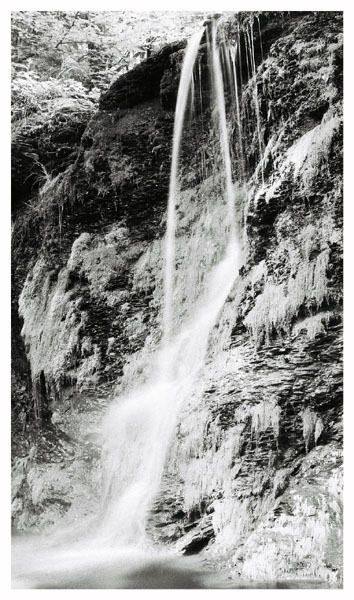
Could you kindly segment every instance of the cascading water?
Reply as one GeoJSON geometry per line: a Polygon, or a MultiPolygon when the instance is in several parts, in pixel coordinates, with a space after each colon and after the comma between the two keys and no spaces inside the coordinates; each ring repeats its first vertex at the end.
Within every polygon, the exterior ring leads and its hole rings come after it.
{"type": "Polygon", "coordinates": [[[171,335],[173,285],[175,274],[175,254],[176,202],[178,194],[178,162],[188,95],[192,88],[193,72],[202,32],[195,34],[188,46],[182,70],[176,108],[168,210],[165,255],[165,281],[164,330],[161,348],[157,356],[154,372],[149,382],[113,407],[107,419],[105,430],[104,462],[105,480],[104,500],[105,512],[102,522],[101,533],[104,539],[125,544],[143,544],[145,537],[145,528],[149,507],[158,490],[168,447],[181,403],[191,391],[195,378],[203,364],[207,346],[208,336],[231,289],[240,266],[240,252],[237,241],[235,218],[234,196],[221,69],[216,41],[216,32],[213,28],[212,54],[215,100],[219,117],[220,139],[225,170],[227,215],[225,235],[229,238],[223,258],[205,274],[207,283],[178,332],[171,335]]]}
{"type": "Polygon", "coordinates": [[[101,530],[104,537],[121,544],[143,544],[145,536],[145,527],[148,510],[154,497],[158,490],[168,446],[181,403],[190,393],[196,376],[203,365],[209,333],[231,289],[237,273],[238,261],[235,244],[232,240],[222,261],[212,269],[205,294],[198,301],[194,311],[178,333],[162,351],[167,356],[168,364],[166,370],[156,373],[156,378],[129,396],[112,409],[107,420],[105,431],[105,443],[106,464],[105,469],[107,509],[101,530]]]}

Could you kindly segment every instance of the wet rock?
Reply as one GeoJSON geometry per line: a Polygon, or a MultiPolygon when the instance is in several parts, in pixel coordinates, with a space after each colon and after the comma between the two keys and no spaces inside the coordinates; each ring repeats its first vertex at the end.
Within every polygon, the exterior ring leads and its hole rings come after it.
{"type": "Polygon", "coordinates": [[[170,57],[173,53],[184,48],[185,42],[182,41],[167,45],[162,49],[154,54],[145,61],[119,78],[101,98],[100,103],[100,108],[104,110],[111,110],[119,108],[129,108],[143,101],[152,99],[159,95],[161,79],[165,70],[169,65],[170,57]]]}

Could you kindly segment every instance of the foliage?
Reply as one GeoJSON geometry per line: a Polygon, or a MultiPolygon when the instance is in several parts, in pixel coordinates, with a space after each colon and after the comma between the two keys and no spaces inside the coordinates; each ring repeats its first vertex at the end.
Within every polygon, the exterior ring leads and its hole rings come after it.
{"type": "Polygon", "coordinates": [[[38,163],[42,172],[38,176],[38,182],[41,186],[38,195],[29,199],[25,209],[20,216],[13,232],[13,236],[14,248],[16,248],[19,238],[23,235],[28,235],[32,227],[36,227],[41,223],[46,221],[57,220],[62,213],[64,203],[67,198],[67,183],[62,173],[54,177],[48,173],[44,165],[38,163]]]}
{"type": "Polygon", "coordinates": [[[105,84],[122,71],[132,68],[135,64],[166,43],[189,35],[204,18],[203,13],[183,12],[162,12],[102,11],[98,12],[88,11],[21,11],[12,13],[12,58],[15,71],[32,68],[41,74],[42,79],[53,77],[72,78],[84,81],[88,78],[93,78],[94,83],[105,84]]]}
{"type": "Polygon", "coordinates": [[[81,82],[70,79],[63,81],[51,78],[46,81],[41,81],[37,73],[33,71],[25,71],[18,74],[14,79],[12,85],[12,121],[21,126],[27,118],[35,113],[38,114],[39,120],[41,122],[48,120],[53,116],[64,109],[74,111],[90,111],[98,97],[96,89],[89,91],[86,90],[81,82]]]}
{"type": "Polygon", "coordinates": [[[20,11],[12,13],[11,39],[12,45],[13,105],[13,119],[21,118],[32,112],[45,110],[47,101],[59,97],[95,100],[98,96],[97,91],[107,88],[116,77],[131,68],[167,42],[188,36],[204,18],[202,13],[107,11],[96,12],[90,11],[20,11]]]}
{"type": "Polygon", "coordinates": [[[12,102],[12,119],[14,130],[30,123],[32,127],[48,121],[64,107],[70,111],[89,112],[95,107],[101,91],[105,89],[122,73],[132,68],[166,43],[189,35],[204,19],[203,13],[108,11],[18,11],[11,14],[12,102]]]}

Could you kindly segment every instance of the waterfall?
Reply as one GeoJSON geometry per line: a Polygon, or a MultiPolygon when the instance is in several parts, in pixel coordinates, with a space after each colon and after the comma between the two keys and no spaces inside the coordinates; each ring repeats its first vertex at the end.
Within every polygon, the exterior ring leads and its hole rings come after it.
{"type": "MultiPolygon", "coordinates": [[[[161,347],[155,358],[155,368],[149,381],[126,397],[117,401],[111,409],[106,420],[104,430],[104,471],[103,516],[99,533],[105,542],[122,545],[143,545],[149,508],[159,488],[169,444],[182,402],[191,394],[195,380],[204,363],[210,331],[215,324],[219,313],[233,285],[240,266],[240,254],[236,232],[234,198],[221,66],[216,41],[216,26],[213,25],[212,47],[213,85],[219,124],[219,133],[223,159],[226,197],[221,199],[220,213],[226,204],[225,226],[221,233],[222,239],[215,240],[215,246],[225,246],[223,255],[203,273],[204,281],[199,295],[177,330],[172,331],[172,300],[176,276],[175,267],[176,202],[178,191],[178,165],[183,127],[188,98],[192,91],[193,73],[202,31],[197,32],[191,39],[186,52],[181,75],[176,108],[165,245],[164,332],[161,347]]],[[[197,279],[198,273],[189,273],[190,269],[196,269],[193,261],[187,257],[182,269],[197,279]]],[[[197,243],[203,243],[203,225],[196,238],[197,243]]]]}
{"type": "MultiPolygon", "coordinates": [[[[199,98],[200,112],[201,134],[201,139],[203,143],[204,137],[204,128],[203,109],[202,86],[202,76],[201,61],[199,58],[198,63],[198,84],[199,98]]],[[[201,179],[204,179],[206,173],[206,169],[205,150],[202,143],[201,148],[201,153],[200,157],[201,163],[201,179]]]]}

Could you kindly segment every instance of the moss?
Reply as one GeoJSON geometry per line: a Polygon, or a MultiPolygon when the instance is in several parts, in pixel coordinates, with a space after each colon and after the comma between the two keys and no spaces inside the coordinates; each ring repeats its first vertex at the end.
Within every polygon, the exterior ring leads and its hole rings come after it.
{"type": "Polygon", "coordinates": [[[261,282],[266,279],[267,273],[267,265],[265,260],[262,260],[256,265],[252,268],[251,275],[251,283],[253,290],[254,291],[257,285],[261,282]]]}
{"type": "MultiPolygon", "coordinates": [[[[110,289],[114,279],[124,276],[130,262],[136,258],[139,248],[128,243],[128,234],[126,229],[113,227],[104,238],[83,233],[74,242],[66,266],[59,271],[58,276],[53,278],[45,258],[39,259],[29,273],[22,291],[19,302],[20,313],[23,318],[23,334],[31,367],[31,372],[35,390],[41,395],[61,395],[65,381],[70,378],[80,386],[96,380],[102,357],[101,352],[97,346],[93,347],[91,340],[87,335],[82,335],[88,320],[88,312],[82,309],[84,291],[82,284],[87,287],[91,298],[112,306],[121,300],[121,290],[110,289]],[[42,376],[43,385],[37,386],[37,381],[42,376]]],[[[43,399],[37,398],[36,402],[40,404],[43,399]]]]}
{"type": "Polygon", "coordinates": [[[90,388],[93,384],[97,385],[98,381],[98,372],[101,366],[102,362],[102,355],[100,350],[97,345],[92,346],[91,343],[88,347],[87,341],[85,345],[81,344],[81,352],[84,348],[91,354],[82,360],[80,366],[77,371],[76,378],[76,385],[80,391],[85,390],[85,388],[90,388]]]}
{"type": "Polygon", "coordinates": [[[92,296],[107,297],[107,293],[112,279],[125,275],[129,264],[129,257],[134,257],[134,246],[129,247],[128,240],[128,231],[124,228],[114,228],[103,240],[93,237],[86,233],[81,234],[74,243],[72,249],[68,262],[68,269],[75,271],[89,282],[90,289],[92,296]]]}

